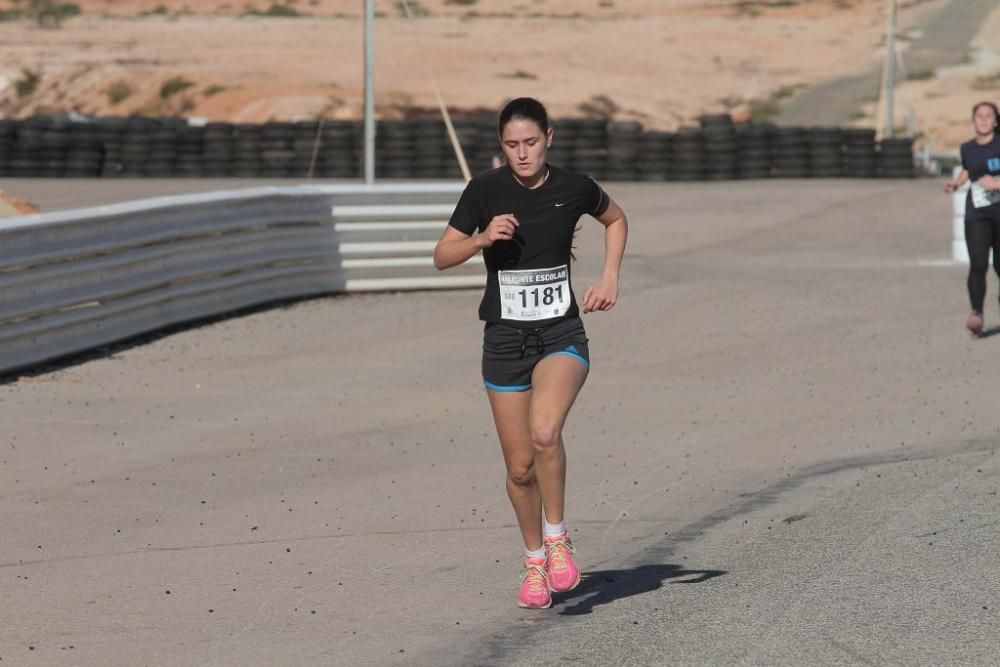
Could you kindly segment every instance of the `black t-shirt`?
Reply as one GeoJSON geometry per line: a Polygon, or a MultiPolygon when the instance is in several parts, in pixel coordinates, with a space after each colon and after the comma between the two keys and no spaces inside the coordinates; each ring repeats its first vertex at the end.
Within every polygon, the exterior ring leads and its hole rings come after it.
{"type": "Polygon", "coordinates": [[[592,178],[550,165],[548,178],[537,189],[529,189],[518,182],[508,165],[477,176],[467,185],[448,224],[467,235],[483,231],[496,215],[512,214],[519,223],[512,240],[497,242],[483,251],[488,278],[479,313],[481,321],[500,322],[519,328],[535,328],[580,314],[570,286],[570,264],[573,235],[579,219],[584,214],[599,216],[605,212],[611,200],[592,178]]]}
{"type": "MultiPolygon", "coordinates": [[[[1000,176],[1000,137],[995,133],[992,141],[987,144],[978,144],[974,139],[962,144],[960,148],[962,166],[968,173],[973,188],[976,181],[985,175],[1000,176]]],[[[966,199],[966,213],[977,208],[983,208],[984,206],[975,206],[973,200],[973,193],[971,187],[966,199]]],[[[986,206],[1000,206],[1000,194],[993,193],[984,195],[993,203],[986,204],[986,206]]]]}

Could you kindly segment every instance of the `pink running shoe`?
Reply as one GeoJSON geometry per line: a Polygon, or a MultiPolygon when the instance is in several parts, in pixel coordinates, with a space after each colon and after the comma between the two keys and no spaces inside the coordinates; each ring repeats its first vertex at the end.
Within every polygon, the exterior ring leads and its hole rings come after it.
{"type": "Polygon", "coordinates": [[[967,320],[966,325],[970,332],[975,336],[981,335],[984,326],[984,322],[982,314],[974,311],[969,316],[967,320]]]}
{"type": "Polygon", "coordinates": [[[581,573],[573,557],[575,551],[567,532],[557,536],[546,536],[543,541],[547,556],[547,564],[546,568],[549,584],[552,591],[561,593],[570,591],[577,587],[581,579],[581,573]]]}
{"type": "Polygon", "coordinates": [[[551,607],[552,602],[546,572],[546,562],[544,558],[525,558],[524,569],[522,573],[522,582],[520,588],[518,605],[523,608],[542,609],[551,607]]]}

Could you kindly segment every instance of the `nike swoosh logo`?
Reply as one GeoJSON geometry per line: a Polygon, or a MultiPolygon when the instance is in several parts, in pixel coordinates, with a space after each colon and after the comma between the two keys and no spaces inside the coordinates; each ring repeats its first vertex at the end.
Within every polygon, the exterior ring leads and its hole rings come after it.
{"type": "Polygon", "coordinates": [[[565,203],[557,203],[556,202],[555,207],[561,207],[565,205],[567,203],[563,202],[565,203]]]}

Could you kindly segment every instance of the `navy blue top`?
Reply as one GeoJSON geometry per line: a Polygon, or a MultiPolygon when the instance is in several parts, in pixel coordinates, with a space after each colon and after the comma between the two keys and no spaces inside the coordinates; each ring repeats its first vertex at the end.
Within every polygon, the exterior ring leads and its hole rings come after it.
{"type": "MultiPolygon", "coordinates": [[[[974,183],[984,175],[1000,176],[1000,136],[994,133],[993,141],[986,144],[978,144],[974,139],[964,143],[960,146],[961,163],[963,168],[968,172],[970,182],[974,183]]],[[[970,192],[966,198],[966,213],[974,210],[970,192]]],[[[1000,205],[1000,197],[993,197],[990,208],[1000,205]]]]}

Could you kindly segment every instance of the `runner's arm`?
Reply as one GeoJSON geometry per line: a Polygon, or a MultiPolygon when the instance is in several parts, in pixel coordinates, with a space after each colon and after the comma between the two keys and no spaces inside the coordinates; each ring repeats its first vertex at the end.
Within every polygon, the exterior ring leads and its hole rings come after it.
{"type": "Polygon", "coordinates": [[[967,170],[963,169],[956,177],[945,182],[945,191],[949,193],[953,192],[963,185],[969,178],[969,174],[967,170]]]}
{"type": "Polygon", "coordinates": [[[479,233],[470,236],[448,225],[437,243],[434,252],[434,265],[439,271],[462,264],[476,254],[484,247],[481,243],[479,233]]]}
{"type": "Polygon", "coordinates": [[[494,217],[483,232],[469,235],[451,226],[447,225],[434,250],[434,265],[439,271],[462,264],[483,249],[490,247],[497,241],[509,241],[515,234],[518,223],[513,214],[502,214],[494,217]]]}
{"type": "Polygon", "coordinates": [[[583,301],[584,312],[610,310],[617,302],[620,270],[627,240],[628,226],[627,219],[623,211],[614,200],[610,200],[606,210],[596,218],[605,228],[605,257],[601,278],[586,290],[583,301]]]}

